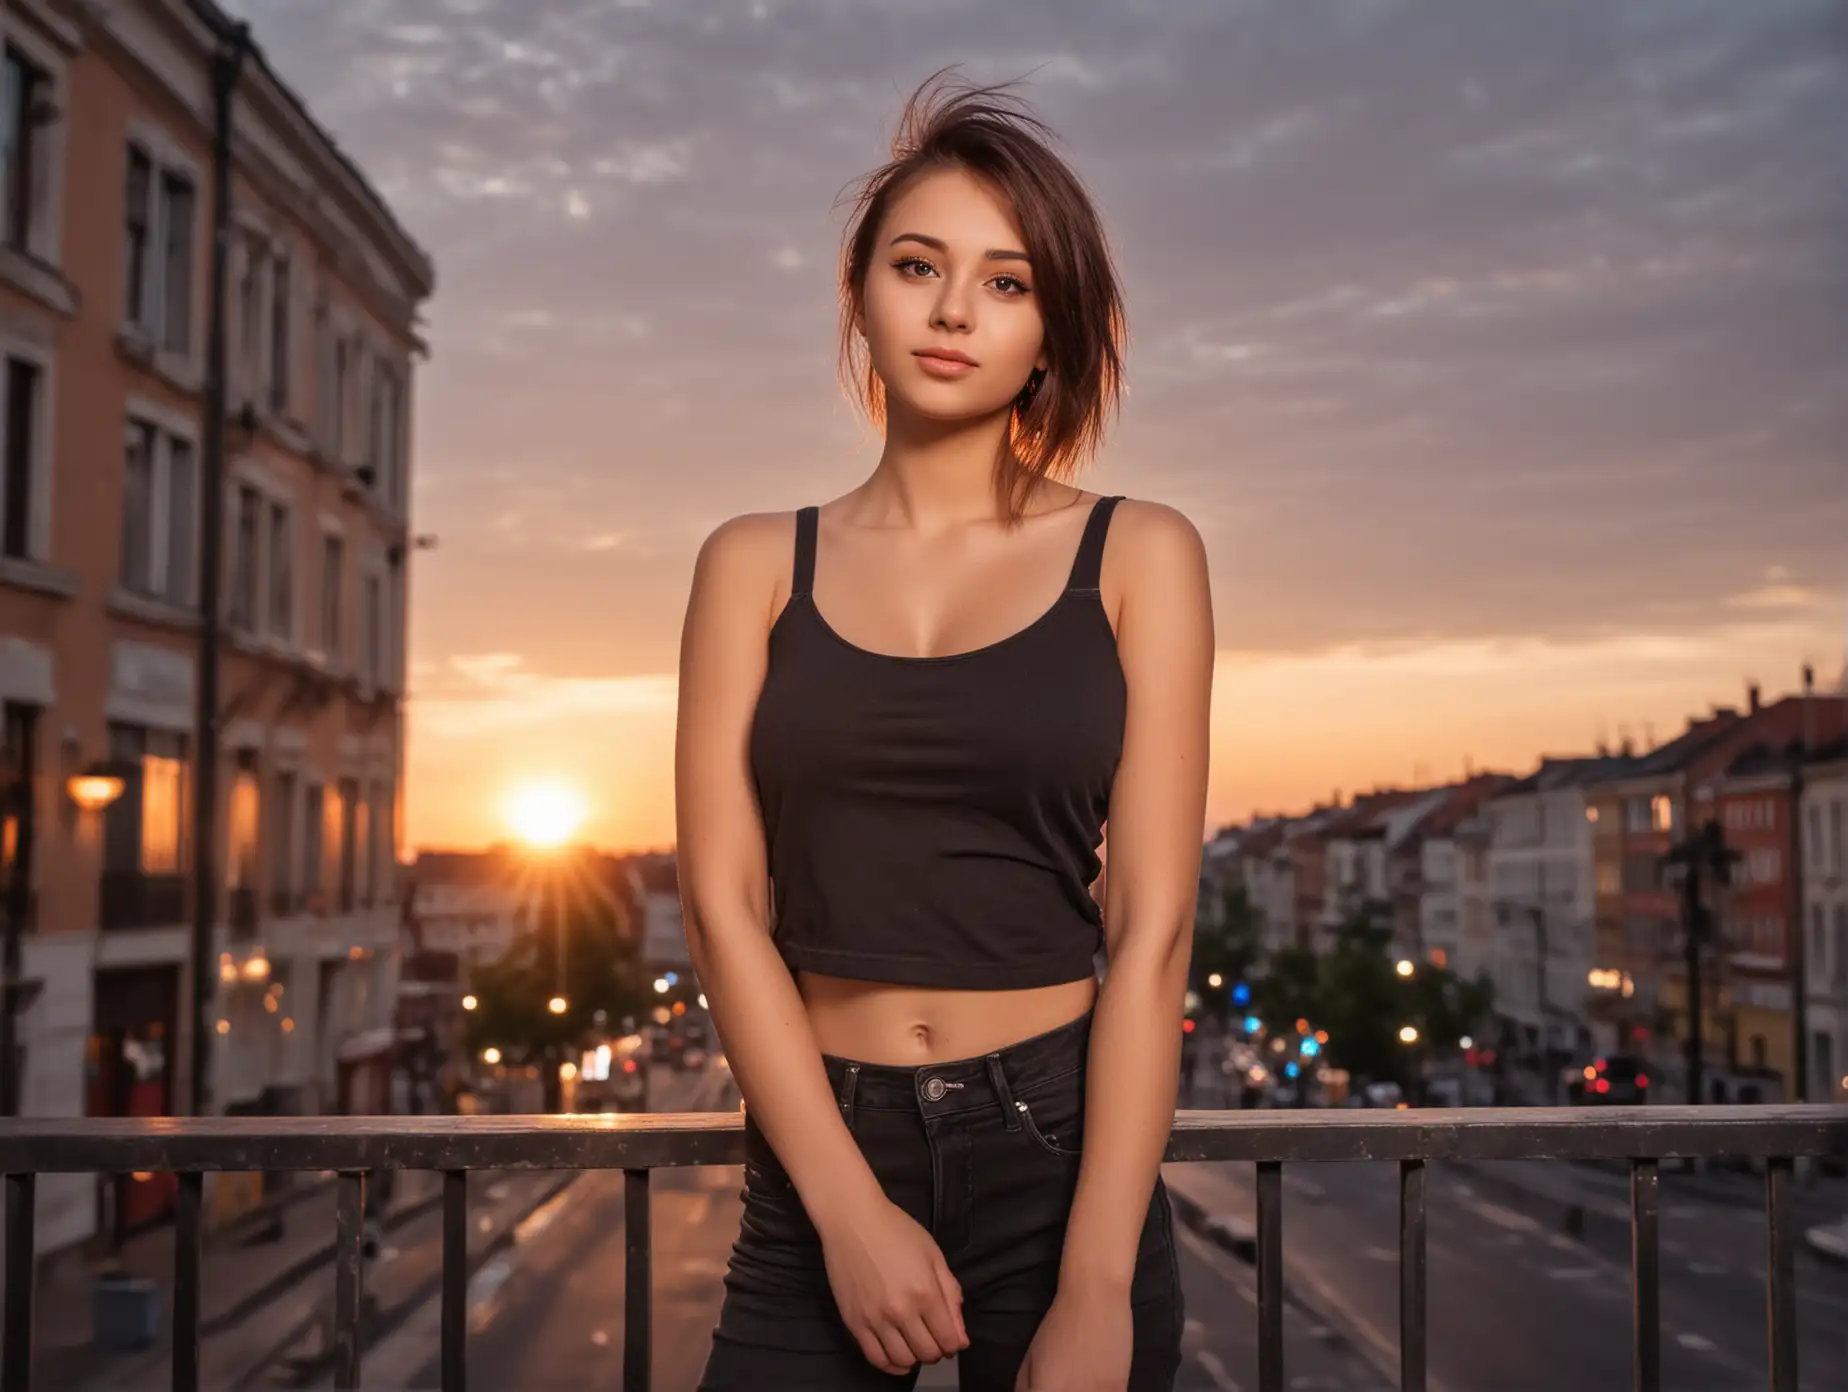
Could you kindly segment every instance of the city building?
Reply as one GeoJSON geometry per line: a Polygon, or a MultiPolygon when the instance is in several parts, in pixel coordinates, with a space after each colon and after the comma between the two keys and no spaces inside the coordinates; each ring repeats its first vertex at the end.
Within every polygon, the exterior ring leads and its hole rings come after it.
{"type": "Polygon", "coordinates": [[[1807,926],[1805,961],[1807,1028],[1811,1040],[1807,1101],[1848,1101],[1848,741],[1838,740],[1818,748],[1806,765],[1799,800],[1802,846],[1803,919],[1807,926]]]}
{"type": "Polygon", "coordinates": [[[1588,788],[1611,774],[1621,758],[1548,758],[1530,775],[1500,788],[1483,804],[1489,827],[1486,867],[1488,907],[1496,928],[1489,966],[1505,1047],[1550,1079],[1554,1071],[1591,1046],[1591,1035],[1583,1017],[1594,939],[1592,827],[1588,788]]]}
{"type": "Polygon", "coordinates": [[[1462,844],[1461,830],[1477,815],[1485,800],[1514,782],[1512,775],[1479,772],[1453,788],[1423,817],[1408,850],[1417,855],[1417,874],[1407,889],[1416,896],[1415,956],[1449,968],[1466,981],[1489,971],[1491,938],[1484,931],[1473,932],[1465,918],[1465,848],[1462,844]]]}
{"type": "MultiPolygon", "coordinates": [[[[28,0],[1,8],[9,164],[0,196],[0,380],[8,425],[0,467],[0,688],[9,772],[7,877],[27,913],[21,928],[20,1111],[34,1115],[190,1112],[192,839],[197,684],[214,222],[213,69],[243,32],[207,0],[28,0]]],[[[411,399],[420,307],[434,289],[430,259],[254,45],[236,70],[229,177],[218,745],[209,1111],[366,1111],[386,1105],[399,916],[395,877],[401,787],[411,399]]],[[[161,1215],[172,1181],[138,1177],[103,1199],[89,1176],[48,1176],[39,1188],[41,1250],[161,1215]]]]}

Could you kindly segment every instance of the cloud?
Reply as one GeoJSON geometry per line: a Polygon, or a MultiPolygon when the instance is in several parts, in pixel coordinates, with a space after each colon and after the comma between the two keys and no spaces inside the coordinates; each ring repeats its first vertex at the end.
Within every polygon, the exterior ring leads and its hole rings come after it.
{"type": "Polygon", "coordinates": [[[1848,427],[1848,194],[1836,147],[1848,121],[1848,45],[1830,0],[1489,6],[1470,0],[1300,5],[1277,0],[901,5],[860,0],[687,0],[651,5],[552,0],[362,0],[331,7],[244,0],[266,53],[435,255],[440,276],[416,398],[418,498],[433,528],[493,554],[495,594],[451,551],[422,564],[418,626],[454,651],[517,646],[539,668],[569,659],[628,674],[668,667],[697,540],[724,516],[833,497],[865,476],[878,449],[839,400],[832,359],[842,186],[883,159],[901,99],[929,70],[959,60],[977,80],[1018,77],[1102,206],[1129,293],[1130,397],[1092,483],[1182,505],[1206,535],[1228,646],[1281,656],[1380,651],[1371,644],[1579,643],[1609,633],[1729,634],[1740,620],[1796,615],[1805,650],[1841,628],[1828,602],[1848,592],[1848,491],[1840,486],[1848,427]],[[624,589],[600,614],[599,658],[554,619],[595,537],[629,538],[593,561],[624,589]]]}

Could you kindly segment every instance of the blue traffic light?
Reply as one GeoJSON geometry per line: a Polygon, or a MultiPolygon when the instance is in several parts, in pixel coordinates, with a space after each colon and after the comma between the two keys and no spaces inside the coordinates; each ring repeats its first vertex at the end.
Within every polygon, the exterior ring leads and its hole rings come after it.
{"type": "Polygon", "coordinates": [[[1300,1053],[1305,1057],[1313,1057],[1319,1053],[1320,1045],[1312,1036],[1304,1039],[1300,1045],[1300,1053]]]}
{"type": "Polygon", "coordinates": [[[1286,1077],[1295,1078],[1299,1072],[1299,1065],[1293,1061],[1285,1065],[1284,1072],[1286,1077]]]}
{"type": "Polygon", "coordinates": [[[1261,1029],[1262,1025],[1260,1018],[1254,1015],[1248,1015],[1244,1021],[1244,1027],[1248,1033],[1256,1033],[1261,1029]]]}
{"type": "Polygon", "coordinates": [[[1251,999],[1251,989],[1247,982],[1239,981],[1233,988],[1231,995],[1232,1003],[1238,1006],[1245,1006],[1249,1004],[1251,999]]]}

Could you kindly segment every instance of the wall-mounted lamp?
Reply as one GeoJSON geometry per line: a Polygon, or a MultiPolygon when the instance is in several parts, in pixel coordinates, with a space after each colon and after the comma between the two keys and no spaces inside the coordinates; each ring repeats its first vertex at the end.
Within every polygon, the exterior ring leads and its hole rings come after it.
{"type": "Polygon", "coordinates": [[[66,780],[66,791],[73,802],[84,811],[98,811],[113,803],[124,792],[125,780],[120,776],[108,771],[106,765],[93,763],[85,772],[72,775],[66,780]]]}

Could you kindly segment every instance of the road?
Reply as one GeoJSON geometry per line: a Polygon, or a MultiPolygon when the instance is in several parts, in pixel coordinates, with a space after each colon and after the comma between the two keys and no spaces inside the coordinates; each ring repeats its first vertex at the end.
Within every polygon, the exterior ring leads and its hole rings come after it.
{"type": "MultiPolygon", "coordinates": [[[[1430,1175],[1427,1202],[1429,1369],[1432,1392],[1546,1392],[1629,1386],[1632,1338],[1628,1248],[1605,1239],[1574,1240],[1508,1201],[1509,1192],[1493,1173],[1439,1166],[1430,1175]]],[[[1766,1387],[1765,1219],[1750,1209],[1676,1198],[1672,1177],[1664,1179],[1660,1232],[1663,1385],[1679,1392],[1732,1392],[1766,1387]]],[[[1398,1317],[1398,1178],[1395,1164],[1303,1164],[1284,1168],[1285,1283],[1386,1367],[1396,1366],[1398,1317]]],[[[1848,1275],[1804,1254],[1797,1259],[1801,1388],[1837,1392],[1848,1379],[1848,1275]]],[[[1246,1164],[1170,1166],[1171,1180],[1212,1211],[1249,1224],[1255,1217],[1254,1176],[1246,1164]]],[[[1608,1177],[1566,1168],[1590,1199],[1608,1196],[1608,1177]]]]}
{"type": "MultiPolygon", "coordinates": [[[[622,1175],[592,1172],[568,1189],[534,1232],[486,1268],[472,1286],[468,1375],[470,1386],[616,1392],[621,1383],[624,1270],[622,1175]]],[[[741,1171],[734,1166],[657,1173],[654,1185],[654,1386],[661,1392],[690,1392],[696,1385],[720,1302],[725,1262],[739,1223],[741,1171]]],[[[1247,1392],[1256,1385],[1256,1297],[1252,1270],[1190,1232],[1182,1235],[1181,1265],[1189,1315],[1182,1392],[1247,1392]]],[[[1285,1313],[1286,1344],[1295,1392],[1370,1392],[1387,1385],[1330,1330],[1294,1306],[1285,1313]]],[[[410,1320],[366,1360],[364,1385],[435,1389],[439,1384],[434,1306],[410,1320]]],[[[708,1075],[679,1078],[656,1101],[662,1110],[699,1110],[736,1102],[723,1092],[724,1080],[708,1075]]],[[[926,1370],[920,1388],[955,1387],[953,1362],[926,1370]]]]}

